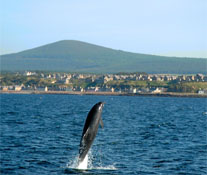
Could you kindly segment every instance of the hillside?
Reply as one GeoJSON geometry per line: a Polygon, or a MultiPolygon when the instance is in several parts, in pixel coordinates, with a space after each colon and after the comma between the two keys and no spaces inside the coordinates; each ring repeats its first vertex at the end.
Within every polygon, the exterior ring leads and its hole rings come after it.
{"type": "Polygon", "coordinates": [[[2,55],[0,59],[1,63],[1,71],[18,71],[31,70],[54,71],[81,72],[104,73],[129,72],[136,72],[159,73],[186,74],[197,73],[207,73],[207,59],[186,58],[168,57],[134,53],[127,52],[119,50],[116,50],[79,41],[69,40],[60,41],[35,48],[12,54],[2,55]]]}

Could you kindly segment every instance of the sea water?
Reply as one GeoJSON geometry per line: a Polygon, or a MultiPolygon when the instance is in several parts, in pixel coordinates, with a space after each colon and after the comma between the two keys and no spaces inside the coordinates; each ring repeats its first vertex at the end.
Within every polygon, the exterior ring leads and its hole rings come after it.
{"type": "Polygon", "coordinates": [[[203,175],[207,173],[207,99],[203,98],[134,97],[120,96],[104,96],[52,95],[23,95],[1,94],[0,147],[0,174],[40,174],[44,175],[53,174],[139,174],[175,174],[182,174],[203,175]],[[104,124],[104,129],[100,128],[94,142],[89,154],[87,164],[87,169],[81,170],[77,170],[77,162],[79,145],[83,127],[87,114],[93,105],[100,101],[106,102],[103,111],[102,116],[104,124]]]}

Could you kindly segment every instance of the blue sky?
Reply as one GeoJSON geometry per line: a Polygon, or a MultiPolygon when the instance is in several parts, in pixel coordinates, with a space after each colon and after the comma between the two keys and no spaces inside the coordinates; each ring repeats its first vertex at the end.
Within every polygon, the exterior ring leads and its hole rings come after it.
{"type": "Polygon", "coordinates": [[[96,0],[9,0],[0,0],[0,54],[16,52],[39,46],[61,40],[79,40],[111,48],[140,53],[172,56],[203,57],[207,58],[207,0],[104,0],[100,1],[96,0]]]}

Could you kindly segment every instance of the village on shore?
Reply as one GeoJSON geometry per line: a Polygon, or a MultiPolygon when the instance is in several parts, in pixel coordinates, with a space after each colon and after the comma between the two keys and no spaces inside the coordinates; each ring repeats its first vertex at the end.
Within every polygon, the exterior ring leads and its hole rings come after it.
{"type": "Polygon", "coordinates": [[[200,74],[192,75],[182,75],[160,74],[133,73],[104,74],[94,74],[72,73],[62,73],[58,72],[54,73],[42,72],[38,72],[24,71],[26,72],[1,73],[0,78],[1,85],[0,86],[0,91],[3,92],[15,91],[16,92],[25,92],[29,91],[38,92],[87,92],[103,92],[132,93],[136,94],[140,93],[160,93],[173,92],[186,93],[207,94],[207,75],[200,74]]]}

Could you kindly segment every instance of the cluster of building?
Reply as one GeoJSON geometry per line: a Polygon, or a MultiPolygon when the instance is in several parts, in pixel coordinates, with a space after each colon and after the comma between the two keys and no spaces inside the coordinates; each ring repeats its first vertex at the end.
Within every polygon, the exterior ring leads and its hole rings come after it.
{"type": "Polygon", "coordinates": [[[104,75],[90,74],[67,73],[45,73],[29,72],[27,71],[23,73],[23,76],[37,76],[45,80],[49,80],[51,84],[58,84],[58,86],[40,87],[35,86],[37,85],[31,86],[20,85],[10,86],[0,86],[0,89],[4,91],[12,90],[17,91],[27,90],[46,91],[71,91],[94,92],[121,92],[138,93],[145,92],[158,93],[167,91],[167,88],[159,87],[122,87],[115,88],[107,84],[108,82],[113,81],[121,80],[128,81],[164,81],[187,82],[207,82],[207,75],[200,74],[194,75],[184,75],[156,74],[134,73],[105,74],[104,75]],[[74,80],[81,81],[88,83],[95,84],[87,87],[76,86],[73,84],[74,80]]]}
{"type": "Polygon", "coordinates": [[[133,93],[157,93],[166,92],[167,90],[167,88],[157,87],[149,87],[151,88],[146,87],[136,88],[132,87],[128,88],[116,88],[108,86],[99,87],[99,86],[83,88],[81,87],[68,87],[63,85],[55,87],[46,87],[48,86],[42,87],[37,87],[35,86],[31,87],[27,87],[23,85],[15,85],[13,86],[0,86],[0,90],[3,91],[36,91],[40,92],[57,91],[63,91],[70,92],[74,91],[85,92],[117,92],[122,93],[120,92],[133,93]]]}
{"type": "MultiPolygon", "coordinates": [[[[91,74],[87,74],[67,73],[60,73],[46,74],[42,73],[39,75],[43,78],[48,79],[53,79],[54,81],[54,83],[59,82],[66,83],[64,84],[69,84],[72,79],[82,80],[94,82],[95,81],[99,81],[100,83],[104,83],[115,80],[125,80],[144,81],[173,81],[184,82],[182,81],[191,82],[193,81],[198,82],[207,82],[207,75],[200,74],[194,75],[182,75],[162,74],[147,74],[143,73],[143,74],[139,73],[135,73],[125,74],[127,73],[120,74],[122,73],[116,74],[107,74],[101,75],[91,74]]],[[[25,72],[24,75],[29,76],[35,75],[38,73],[32,72],[25,72]]]]}
{"type": "Polygon", "coordinates": [[[108,75],[103,75],[104,82],[110,81],[113,80],[128,80],[145,81],[172,81],[174,80],[179,82],[183,81],[192,82],[190,81],[203,82],[207,82],[207,74],[206,76],[202,74],[192,75],[175,75],[157,74],[131,74],[127,75],[107,74],[108,75]]]}

